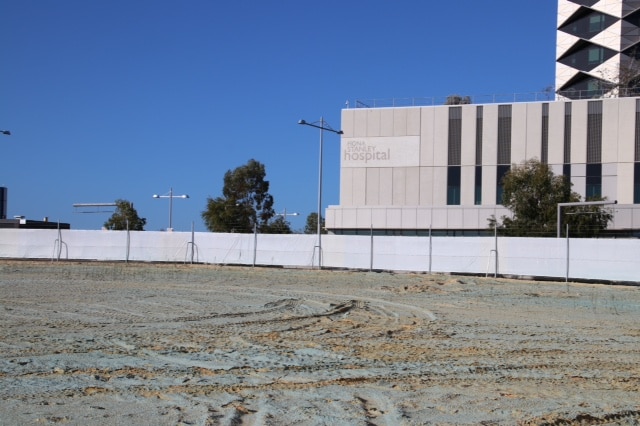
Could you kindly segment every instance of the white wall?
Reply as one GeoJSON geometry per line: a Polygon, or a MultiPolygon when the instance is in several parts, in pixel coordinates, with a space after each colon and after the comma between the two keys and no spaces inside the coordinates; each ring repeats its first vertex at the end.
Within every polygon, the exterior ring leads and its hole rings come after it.
{"type": "MultiPolygon", "coordinates": [[[[498,275],[545,277],[565,279],[568,270],[570,279],[640,282],[640,239],[579,239],[464,237],[418,237],[322,235],[323,266],[331,268],[477,274],[494,274],[496,265],[495,248],[498,253],[498,275]]],[[[50,259],[124,261],[190,262],[193,248],[193,261],[198,263],[282,266],[291,267],[312,267],[318,264],[317,235],[269,235],[202,233],[193,233],[185,232],[140,232],[108,231],[0,229],[0,258],[23,259],[50,259]]]]}

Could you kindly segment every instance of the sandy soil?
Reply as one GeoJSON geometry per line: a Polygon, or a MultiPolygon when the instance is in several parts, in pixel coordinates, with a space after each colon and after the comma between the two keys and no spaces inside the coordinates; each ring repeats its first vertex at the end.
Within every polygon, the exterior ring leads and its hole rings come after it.
{"type": "Polygon", "coordinates": [[[477,424],[491,425],[640,424],[640,287],[516,281],[475,277],[181,265],[0,261],[0,424],[149,425],[366,425],[477,424]]]}

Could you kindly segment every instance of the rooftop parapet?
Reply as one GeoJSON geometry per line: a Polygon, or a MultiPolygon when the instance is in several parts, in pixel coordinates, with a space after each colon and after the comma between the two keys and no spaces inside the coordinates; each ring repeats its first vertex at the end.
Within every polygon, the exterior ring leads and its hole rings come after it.
{"type": "Polygon", "coordinates": [[[446,105],[481,104],[540,102],[548,102],[558,100],[578,100],[629,97],[640,96],[640,88],[632,88],[619,93],[614,93],[610,90],[603,90],[567,91],[556,93],[551,89],[546,91],[521,93],[503,94],[477,95],[472,96],[456,94],[446,96],[432,97],[390,98],[378,99],[358,99],[346,101],[346,109],[359,108],[380,108],[401,107],[434,106],[446,105]]]}

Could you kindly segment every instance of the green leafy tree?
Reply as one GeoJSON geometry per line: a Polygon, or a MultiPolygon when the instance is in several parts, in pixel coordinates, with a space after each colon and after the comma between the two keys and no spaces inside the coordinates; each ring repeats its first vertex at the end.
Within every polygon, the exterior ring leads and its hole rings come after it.
{"type": "Polygon", "coordinates": [[[471,104],[471,98],[468,96],[463,96],[455,94],[454,95],[450,95],[446,98],[445,105],[460,105],[471,104]]]}
{"type": "Polygon", "coordinates": [[[106,229],[113,230],[127,230],[127,220],[128,222],[128,229],[136,231],[144,231],[144,227],[146,224],[146,218],[140,218],[132,203],[123,199],[115,200],[116,208],[112,215],[103,225],[106,229]]]}
{"type": "MultiPolygon", "coordinates": [[[[304,230],[304,234],[317,234],[317,228],[318,220],[317,222],[318,215],[316,212],[312,212],[307,216],[306,223],[304,230]]],[[[326,235],[327,231],[325,225],[325,220],[326,219],[322,218],[321,227],[321,233],[326,235]]]]}
{"type": "MultiPolygon", "coordinates": [[[[501,221],[493,217],[489,219],[490,229],[497,227],[502,235],[519,236],[533,236],[548,237],[555,236],[557,231],[557,207],[559,203],[574,202],[581,202],[581,196],[571,190],[572,183],[564,176],[555,176],[549,166],[535,159],[530,159],[517,166],[513,166],[503,179],[503,205],[512,212],[512,217],[502,216],[501,221]]],[[[562,209],[562,224],[569,224],[571,235],[577,237],[594,237],[607,228],[608,222],[612,219],[612,215],[605,207],[596,205],[582,207],[578,210],[562,209]]]]}
{"type": "Polygon", "coordinates": [[[265,180],[266,173],[264,165],[252,158],[247,164],[225,172],[222,197],[208,198],[206,208],[201,214],[206,227],[213,232],[229,232],[252,233],[256,227],[259,233],[269,229],[269,222],[275,213],[273,209],[273,198],[269,193],[269,181],[265,180]]]}
{"type": "Polygon", "coordinates": [[[263,227],[262,233],[275,234],[292,234],[293,232],[290,226],[290,224],[282,215],[278,215],[275,219],[270,222],[267,226],[263,227]]]}

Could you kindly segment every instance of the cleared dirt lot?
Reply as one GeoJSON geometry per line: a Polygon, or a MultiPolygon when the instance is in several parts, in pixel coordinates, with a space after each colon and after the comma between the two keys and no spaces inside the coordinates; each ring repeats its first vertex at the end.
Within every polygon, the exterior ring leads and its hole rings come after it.
{"type": "Polygon", "coordinates": [[[474,277],[181,265],[0,261],[0,424],[147,424],[151,425],[322,424],[389,425],[438,424],[640,424],[640,287],[516,281],[474,277]]]}

